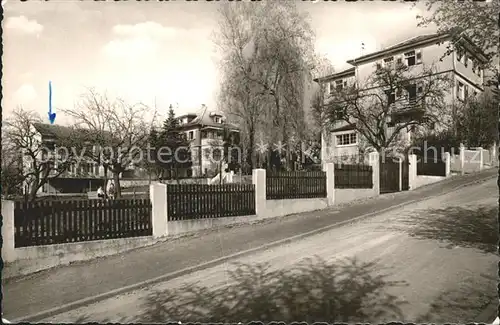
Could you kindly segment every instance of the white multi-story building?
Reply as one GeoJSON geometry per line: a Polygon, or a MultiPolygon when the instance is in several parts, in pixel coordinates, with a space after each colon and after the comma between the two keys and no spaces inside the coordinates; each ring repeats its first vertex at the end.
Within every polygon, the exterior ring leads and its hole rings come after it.
{"type": "MultiPolygon", "coordinates": [[[[462,101],[470,94],[478,94],[484,92],[484,78],[483,65],[488,61],[483,52],[466,37],[462,37],[459,41],[453,41],[450,34],[427,34],[414,37],[381,50],[347,61],[352,67],[346,70],[314,80],[322,85],[326,92],[324,105],[327,105],[331,99],[330,95],[351,85],[361,83],[368,79],[383,67],[393,66],[395,64],[403,64],[407,66],[409,73],[413,73],[417,76],[423,71],[423,67],[433,65],[435,74],[447,73],[454,82],[445,96],[445,102],[452,106],[458,101],[462,101]]],[[[351,125],[344,121],[337,121],[322,133],[322,157],[349,155],[356,155],[359,151],[360,144],[363,140],[358,131],[351,125]]],[[[421,90],[418,85],[417,77],[415,83],[406,87],[406,92],[407,105],[412,105],[421,90]]],[[[409,128],[403,136],[410,142],[413,131],[409,128]]],[[[385,95],[395,97],[399,94],[391,93],[385,95]]]]}

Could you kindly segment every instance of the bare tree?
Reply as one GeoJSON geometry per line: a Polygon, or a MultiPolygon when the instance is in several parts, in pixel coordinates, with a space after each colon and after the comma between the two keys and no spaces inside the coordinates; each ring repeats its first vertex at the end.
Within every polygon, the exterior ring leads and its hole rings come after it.
{"type": "Polygon", "coordinates": [[[313,92],[313,95],[311,99],[311,117],[315,127],[320,130],[324,129],[325,120],[324,116],[323,106],[327,98],[328,88],[328,83],[324,81],[328,80],[328,77],[335,73],[335,70],[330,60],[323,56],[316,56],[316,62],[313,69],[313,74],[317,83],[313,92]]]}
{"type": "Polygon", "coordinates": [[[219,106],[228,116],[230,121],[234,121],[239,126],[242,135],[241,144],[244,149],[244,163],[247,173],[257,166],[255,150],[256,140],[256,134],[262,122],[262,116],[263,108],[260,104],[261,97],[253,91],[251,85],[238,74],[231,75],[227,73],[224,80],[221,85],[219,100],[219,106]]]}
{"type": "MultiPolygon", "coordinates": [[[[230,77],[226,80],[233,80],[237,74],[244,86],[241,90],[251,94],[253,100],[258,101],[259,128],[254,128],[252,132],[265,134],[268,143],[287,142],[292,136],[301,137],[305,128],[304,97],[309,81],[314,44],[314,35],[305,15],[299,12],[293,2],[261,2],[263,3],[227,4],[220,9],[220,29],[216,42],[223,54],[222,64],[226,67],[222,74],[230,77]]],[[[273,160],[279,167],[280,153],[270,151],[269,160],[273,160]]],[[[247,101],[247,105],[242,105],[242,108],[252,110],[255,106],[247,101]]],[[[246,116],[251,115],[245,112],[246,116]]]]}
{"type": "Polygon", "coordinates": [[[324,114],[330,124],[335,125],[338,121],[354,127],[359,133],[367,145],[378,151],[396,147],[402,131],[412,127],[441,125],[451,121],[451,113],[444,96],[452,89],[451,79],[448,74],[437,74],[435,68],[423,66],[421,72],[417,74],[409,67],[397,64],[391,67],[380,68],[364,82],[352,85],[341,91],[333,92],[324,107],[324,114]]]}
{"type": "Polygon", "coordinates": [[[22,186],[24,181],[23,174],[22,156],[20,151],[9,140],[4,128],[2,129],[1,168],[1,193],[4,198],[10,195],[22,193],[22,186]]]}
{"type": "Polygon", "coordinates": [[[116,198],[121,197],[120,174],[141,160],[146,159],[143,148],[147,146],[149,135],[156,117],[156,112],[151,112],[147,106],[141,103],[130,105],[121,99],[111,99],[104,93],[100,94],[95,89],[89,89],[81,98],[74,109],[63,111],[68,115],[72,117],[76,126],[88,130],[89,135],[86,142],[90,150],[86,150],[86,157],[105,167],[105,176],[108,170],[112,173],[115,186],[116,198]],[[144,118],[150,113],[152,120],[148,121],[144,118]]]}
{"type": "MultiPolygon", "coordinates": [[[[40,132],[34,126],[38,124],[42,124],[42,119],[35,113],[19,107],[13,112],[12,117],[8,118],[4,123],[4,127],[3,131],[5,139],[2,139],[2,144],[6,146],[2,151],[7,150],[11,156],[4,158],[11,159],[11,163],[15,166],[22,159],[22,168],[15,169],[21,173],[17,181],[24,183],[28,188],[29,200],[35,200],[38,190],[50,180],[58,177],[68,170],[71,165],[78,164],[78,153],[80,148],[78,142],[74,140],[77,138],[77,130],[73,130],[69,128],[62,128],[67,133],[63,136],[57,135],[52,143],[43,142],[40,132]],[[56,150],[56,146],[66,149],[62,151],[56,150]]],[[[2,167],[4,167],[4,161],[2,161],[2,167]]]]}

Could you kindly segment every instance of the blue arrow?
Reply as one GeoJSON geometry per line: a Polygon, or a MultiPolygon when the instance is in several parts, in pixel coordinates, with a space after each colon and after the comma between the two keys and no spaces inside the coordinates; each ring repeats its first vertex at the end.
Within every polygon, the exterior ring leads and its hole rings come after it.
{"type": "Polygon", "coordinates": [[[52,110],[52,88],[51,81],[49,81],[49,106],[48,117],[51,124],[54,124],[56,116],[56,113],[53,113],[52,110]]]}

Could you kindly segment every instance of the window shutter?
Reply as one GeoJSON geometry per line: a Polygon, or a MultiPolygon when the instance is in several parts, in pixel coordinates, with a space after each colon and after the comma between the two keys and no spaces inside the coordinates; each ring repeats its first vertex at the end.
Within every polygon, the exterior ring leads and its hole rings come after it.
{"type": "Polygon", "coordinates": [[[418,50],[416,50],[416,64],[421,64],[422,62],[422,53],[420,49],[418,50]]]}
{"type": "Polygon", "coordinates": [[[464,85],[464,98],[465,100],[468,96],[468,85],[464,85]]]}

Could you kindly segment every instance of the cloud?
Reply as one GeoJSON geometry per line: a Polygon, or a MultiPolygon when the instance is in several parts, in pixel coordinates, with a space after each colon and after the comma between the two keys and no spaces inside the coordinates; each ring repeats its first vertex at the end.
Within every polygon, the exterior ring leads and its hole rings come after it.
{"type": "Polygon", "coordinates": [[[30,20],[24,16],[20,16],[16,17],[8,17],[3,28],[7,29],[11,29],[22,33],[29,34],[34,34],[38,35],[43,31],[44,27],[35,20],[30,20]]]}
{"type": "Polygon", "coordinates": [[[146,56],[150,56],[160,52],[160,50],[165,50],[162,55],[169,55],[172,60],[174,55],[182,58],[189,56],[196,55],[200,50],[204,50],[210,44],[209,37],[210,31],[205,29],[190,28],[188,29],[165,26],[152,21],[133,24],[125,24],[115,25],[112,29],[115,38],[107,43],[103,49],[104,53],[114,58],[142,59],[146,56]]]}
{"type": "Polygon", "coordinates": [[[155,22],[146,22],[130,25],[121,24],[113,26],[112,31],[116,38],[107,43],[103,49],[104,53],[114,58],[133,59],[142,59],[146,56],[154,55],[158,50],[161,43],[167,39],[171,39],[177,36],[177,31],[175,28],[165,27],[155,22]]]}
{"type": "Polygon", "coordinates": [[[37,98],[37,93],[33,85],[29,84],[23,84],[22,86],[18,88],[16,92],[14,94],[14,98],[16,102],[16,104],[25,104],[29,103],[33,101],[37,98]]]}
{"type": "Polygon", "coordinates": [[[144,58],[144,56],[153,55],[156,51],[159,45],[151,39],[147,38],[134,37],[130,39],[125,39],[113,40],[106,44],[103,50],[108,55],[112,57],[119,58],[130,59],[137,58],[135,59],[144,58]]]}
{"type": "Polygon", "coordinates": [[[147,21],[149,22],[145,22],[132,25],[115,25],[112,30],[115,34],[122,36],[133,37],[145,37],[158,38],[165,37],[170,38],[176,36],[179,30],[175,28],[167,27],[155,22],[147,21]]]}
{"type": "Polygon", "coordinates": [[[417,27],[416,15],[421,11],[417,8],[412,8],[406,5],[388,7],[384,5],[376,6],[370,2],[370,15],[366,15],[363,11],[351,9],[347,9],[342,12],[342,16],[332,16],[326,13],[318,15],[322,27],[318,32],[316,44],[317,49],[320,53],[324,53],[332,62],[338,71],[351,67],[346,61],[362,55],[374,52],[406,39],[429,31],[417,27]],[[364,43],[364,51],[362,49],[361,43],[364,43]]]}

